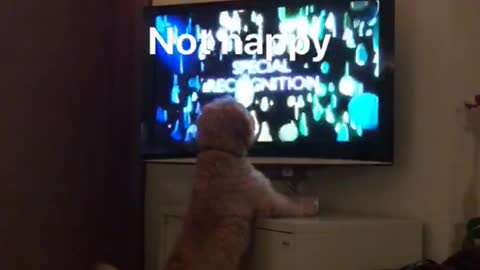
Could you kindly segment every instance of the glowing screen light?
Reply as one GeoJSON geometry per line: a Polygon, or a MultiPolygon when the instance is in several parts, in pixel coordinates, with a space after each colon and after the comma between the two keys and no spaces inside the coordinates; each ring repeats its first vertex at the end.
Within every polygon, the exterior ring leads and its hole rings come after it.
{"type": "Polygon", "coordinates": [[[246,75],[241,77],[238,81],[236,85],[235,94],[235,99],[239,102],[246,107],[248,107],[253,103],[255,96],[254,90],[254,86],[248,76],[247,77],[246,75]]]}
{"type": "Polygon", "coordinates": [[[350,66],[348,62],[347,62],[345,66],[345,71],[344,75],[341,79],[339,85],[339,91],[344,95],[349,96],[353,96],[362,92],[363,92],[363,84],[350,75],[350,66]]]}
{"type": "Polygon", "coordinates": [[[330,30],[332,33],[334,38],[335,37],[337,36],[337,31],[336,24],[335,19],[336,21],[335,15],[331,12],[330,12],[326,20],[325,25],[326,29],[330,30]]]}
{"type": "Polygon", "coordinates": [[[267,97],[263,97],[261,101],[260,109],[264,112],[268,111],[269,107],[268,99],[267,97]]]}
{"type": "Polygon", "coordinates": [[[171,137],[172,138],[177,141],[181,141],[182,139],[182,137],[180,129],[180,124],[178,120],[175,123],[174,129],[171,133],[170,135],[171,137]]]}
{"type": "Polygon", "coordinates": [[[357,46],[356,53],[356,62],[359,66],[363,66],[367,63],[368,59],[368,52],[363,43],[357,46]]]}
{"type": "Polygon", "coordinates": [[[320,103],[319,102],[317,98],[314,98],[312,105],[312,111],[313,117],[315,122],[319,122],[321,119],[324,113],[324,109],[320,103]]]}
{"type": "Polygon", "coordinates": [[[321,70],[323,74],[328,74],[330,70],[330,64],[326,61],[322,63],[321,66],[321,70]]]}
{"type": "Polygon", "coordinates": [[[174,103],[178,104],[180,101],[179,97],[180,91],[180,89],[178,85],[178,76],[175,74],[172,88],[171,93],[171,102],[174,103]]]}
{"type": "Polygon", "coordinates": [[[365,93],[360,95],[353,97],[348,105],[348,111],[351,120],[357,128],[361,128],[363,130],[375,130],[378,126],[379,101],[378,96],[370,93],[365,93]]]}
{"type": "Polygon", "coordinates": [[[283,125],[280,129],[279,133],[279,137],[282,142],[292,142],[296,140],[298,138],[299,134],[297,127],[293,121],[290,122],[290,123],[283,125]]]}
{"type": "Polygon", "coordinates": [[[254,132],[255,136],[257,136],[260,130],[259,121],[258,123],[257,115],[255,111],[250,111],[250,113],[254,121],[254,132]]]}
{"type": "Polygon", "coordinates": [[[337,134],[337,141],[340,142],[348,142],[349,140],[349,130],[347,125],[343,123],[339,123],[335,126],[335,130],[337,134]]]}
{"type": "Polygon", "coordinates": [[[307,122],[307,118],[305,113],[302,113],[300,118],[299,129],[301,135],[303,136],[307,136],[309,135],[309,131],[307,122]]]}
{"type": "Polygon", "coordinates": [[[260,135],[258,139],[259,142],[271,142],[273,141],[272,137],[270,133],[270,129],[267,122],[262,122],[261,128],[260,135]]]}
{"type": "Polygon", "coordinates": [[[190,125],[186,132],[185,142],[192,142],[196,139],[197,131],[197,126],[195,125],[190,125]]]}
{"type": "Polygon", "coordinates": [[[163,145],[195,144],[197,130],[196,123],[204,105],[215,98],[227,95],[232,97],[247,108],[255,123],[254,129],[257,142],[268,143],[306,143],[319,142],[336,143],[361,142],[370,138],[364,135],[379,132],[379,106],[383,101],[379,84],[381,57],[378,1],[351,1],[350,5],[339,8],[333,8],[319,4],[298,6],[298,8],[273,6],[267,10],[238,10],[208,11],[209,16],[188,12],[178,15],[156,15],[152,26],[158,33],[155,51],[155,91],[152,95],[153,104],[154,140],[163,145]],[[307,37],[300,42],[299,36],[307,37]]]}
{"type": "Polygon", "coordinates": [[[165,123],[169,120],[168,119],[167,111],[161,108],[162,107],[157,107],[156,114],[156,121],[160,123],[165,123]]]}

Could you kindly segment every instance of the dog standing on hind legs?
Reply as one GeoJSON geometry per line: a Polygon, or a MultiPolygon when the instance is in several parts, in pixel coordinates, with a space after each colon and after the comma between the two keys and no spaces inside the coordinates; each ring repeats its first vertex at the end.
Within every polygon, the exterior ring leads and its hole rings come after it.
{"type": "MultiPolygon", "coordinates": [[[[197,123],[198,127],[197,143],[200,151],[197,160],[191,202],[181,232],[163,270],[239,270],[242,266],[242,260],[250,244],[253,223],[256,217],[304,217],[318,215],[318,201],[311,198],[304,198],[294,201],[274,190],[269,179],[251,165],[246,157],[248,150],[254,142],[254,121],[252,117],[244,107],[230,98],[223,98],[214,101],[205,106],[197,123]]],[[[118,270],[112,266],[105,264],[98,264],[95,270],[118,270]]]]}
{"type": "Polygon", "coordinates": [[[318,201],[311,198],[305,198],[295,201],[275,191],[267,178],[250,164],[246,156],[249,149],[254,141],[254,121],[252,117],[244,107],[230,98],[224,98],[213,101],[205,106],[197,123],[198,128],[197,141],[199,152],[197,160],[191,202],[181,232],[165,266],[164,270],[240,270],[242,259],[250,243],[253,222],[256,217],[298,217],[315,216],[318,212],[318,201]]]}

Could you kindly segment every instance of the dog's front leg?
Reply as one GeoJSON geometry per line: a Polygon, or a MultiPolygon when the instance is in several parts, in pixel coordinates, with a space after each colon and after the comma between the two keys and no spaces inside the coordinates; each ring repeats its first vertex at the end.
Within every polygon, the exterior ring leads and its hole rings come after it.
{"type": "Polygon", "coordinates": [[[259,205],[259,216],[280,217],[303,217],[314,216],[318,214],[318,198],[302,197],[296,199],[292,199],[280,193],[273,188],[269,179],[259,172],[258,171],[254,173],[258,184],[259,192],[257,193],[259,205]]]}

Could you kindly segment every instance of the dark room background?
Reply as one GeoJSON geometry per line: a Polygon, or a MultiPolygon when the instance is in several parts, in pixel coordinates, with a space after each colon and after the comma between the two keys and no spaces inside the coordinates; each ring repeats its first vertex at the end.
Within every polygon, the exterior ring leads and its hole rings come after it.
{"type": "Polygon", "coordinates": [[[137,157],[137,138],[139,110],[139,48],[141,12],[146,0],[73,1],[69,0],[22,1],[7,0],[0,3],[0,218],[0,269],[63,270],[90,269],[96,260],[109,260],[124,269],[142,269],[142,185],[137,157]]]}

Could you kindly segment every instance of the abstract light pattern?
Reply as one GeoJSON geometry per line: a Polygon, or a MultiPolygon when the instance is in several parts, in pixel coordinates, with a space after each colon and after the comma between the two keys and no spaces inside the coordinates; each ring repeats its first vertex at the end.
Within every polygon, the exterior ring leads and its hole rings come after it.
{"type": "MultiPolygon", "coordinates": [[[[288,61],[286,55],[275,57],[267,67],[261,54],[250,57],[259,63],[260,68],[249,68],[238,74],[231,75],[231,59],[238,47],[233,40],[227,45],[228,55],[225,56],[218,52],[222,49],[222,40],[227,38],[231,33],[245,34],[256,33],[263,38],[266,25],[271,26],[268,16],[259,11],[231,10],[219,12],[216,25],[205,25],[191,17],[184,17],[165,15],[155,17],[155,27],[161,36],[166,38],[168,28],[173,26],[175,42],[183,33],[192,33],[199,42],[198,46],[204,46],[210,50],[211,54],[204,54],[200,51],[191,55],[181,55],[175,48],[174,55],[167,55],[159,50],[156,59],[170,71],[168,80],[165,84],[168,102],[155,105],[155,122],[159,125],[168,127],[168,137],[176,142],[191,143],[195,141],[197,129],[195,123],[201,113],[201,107],[215,96],[230,95],[247,108],[255,122],[255,133],[259,142],[293,142],[303,140],[317,139],[315,131],[319,129],[333,129],[336,134],[335,140],[340,143],[361,139],[365,132],[372,132],[378,130],[380,100],[376,89],[364,79],[368,72],[373,79],[380,77],[380,50],[378,6],[374,6],[368,1],[352,1],[348,9],[341,12],[316,5],[301,6],[296,10],[281,7],[275,10],[279,25],[273,26],[281,33],[317,37],[320,41],[325,39],[326,34],[331,34],[337,50],[341,49],[343,59],[337,58],[327,53],[327,57],[317,64],[303,59],[296,66],[288,61]],[[206,30],[206,44],[200,43],[202,30],[206,30]],[[212,75],[214,70],[220,73],[230,73],[229,76],[212,75]],[[357,14],[371,14],[366,16],[357,14]]],[[[291,48],[287,43],[286,53],[291,48]]],[[[281,47],[278,42],[274,47],[281,47]]],[[[238,59],[246,60],[244,56],[238,59]]]]}

